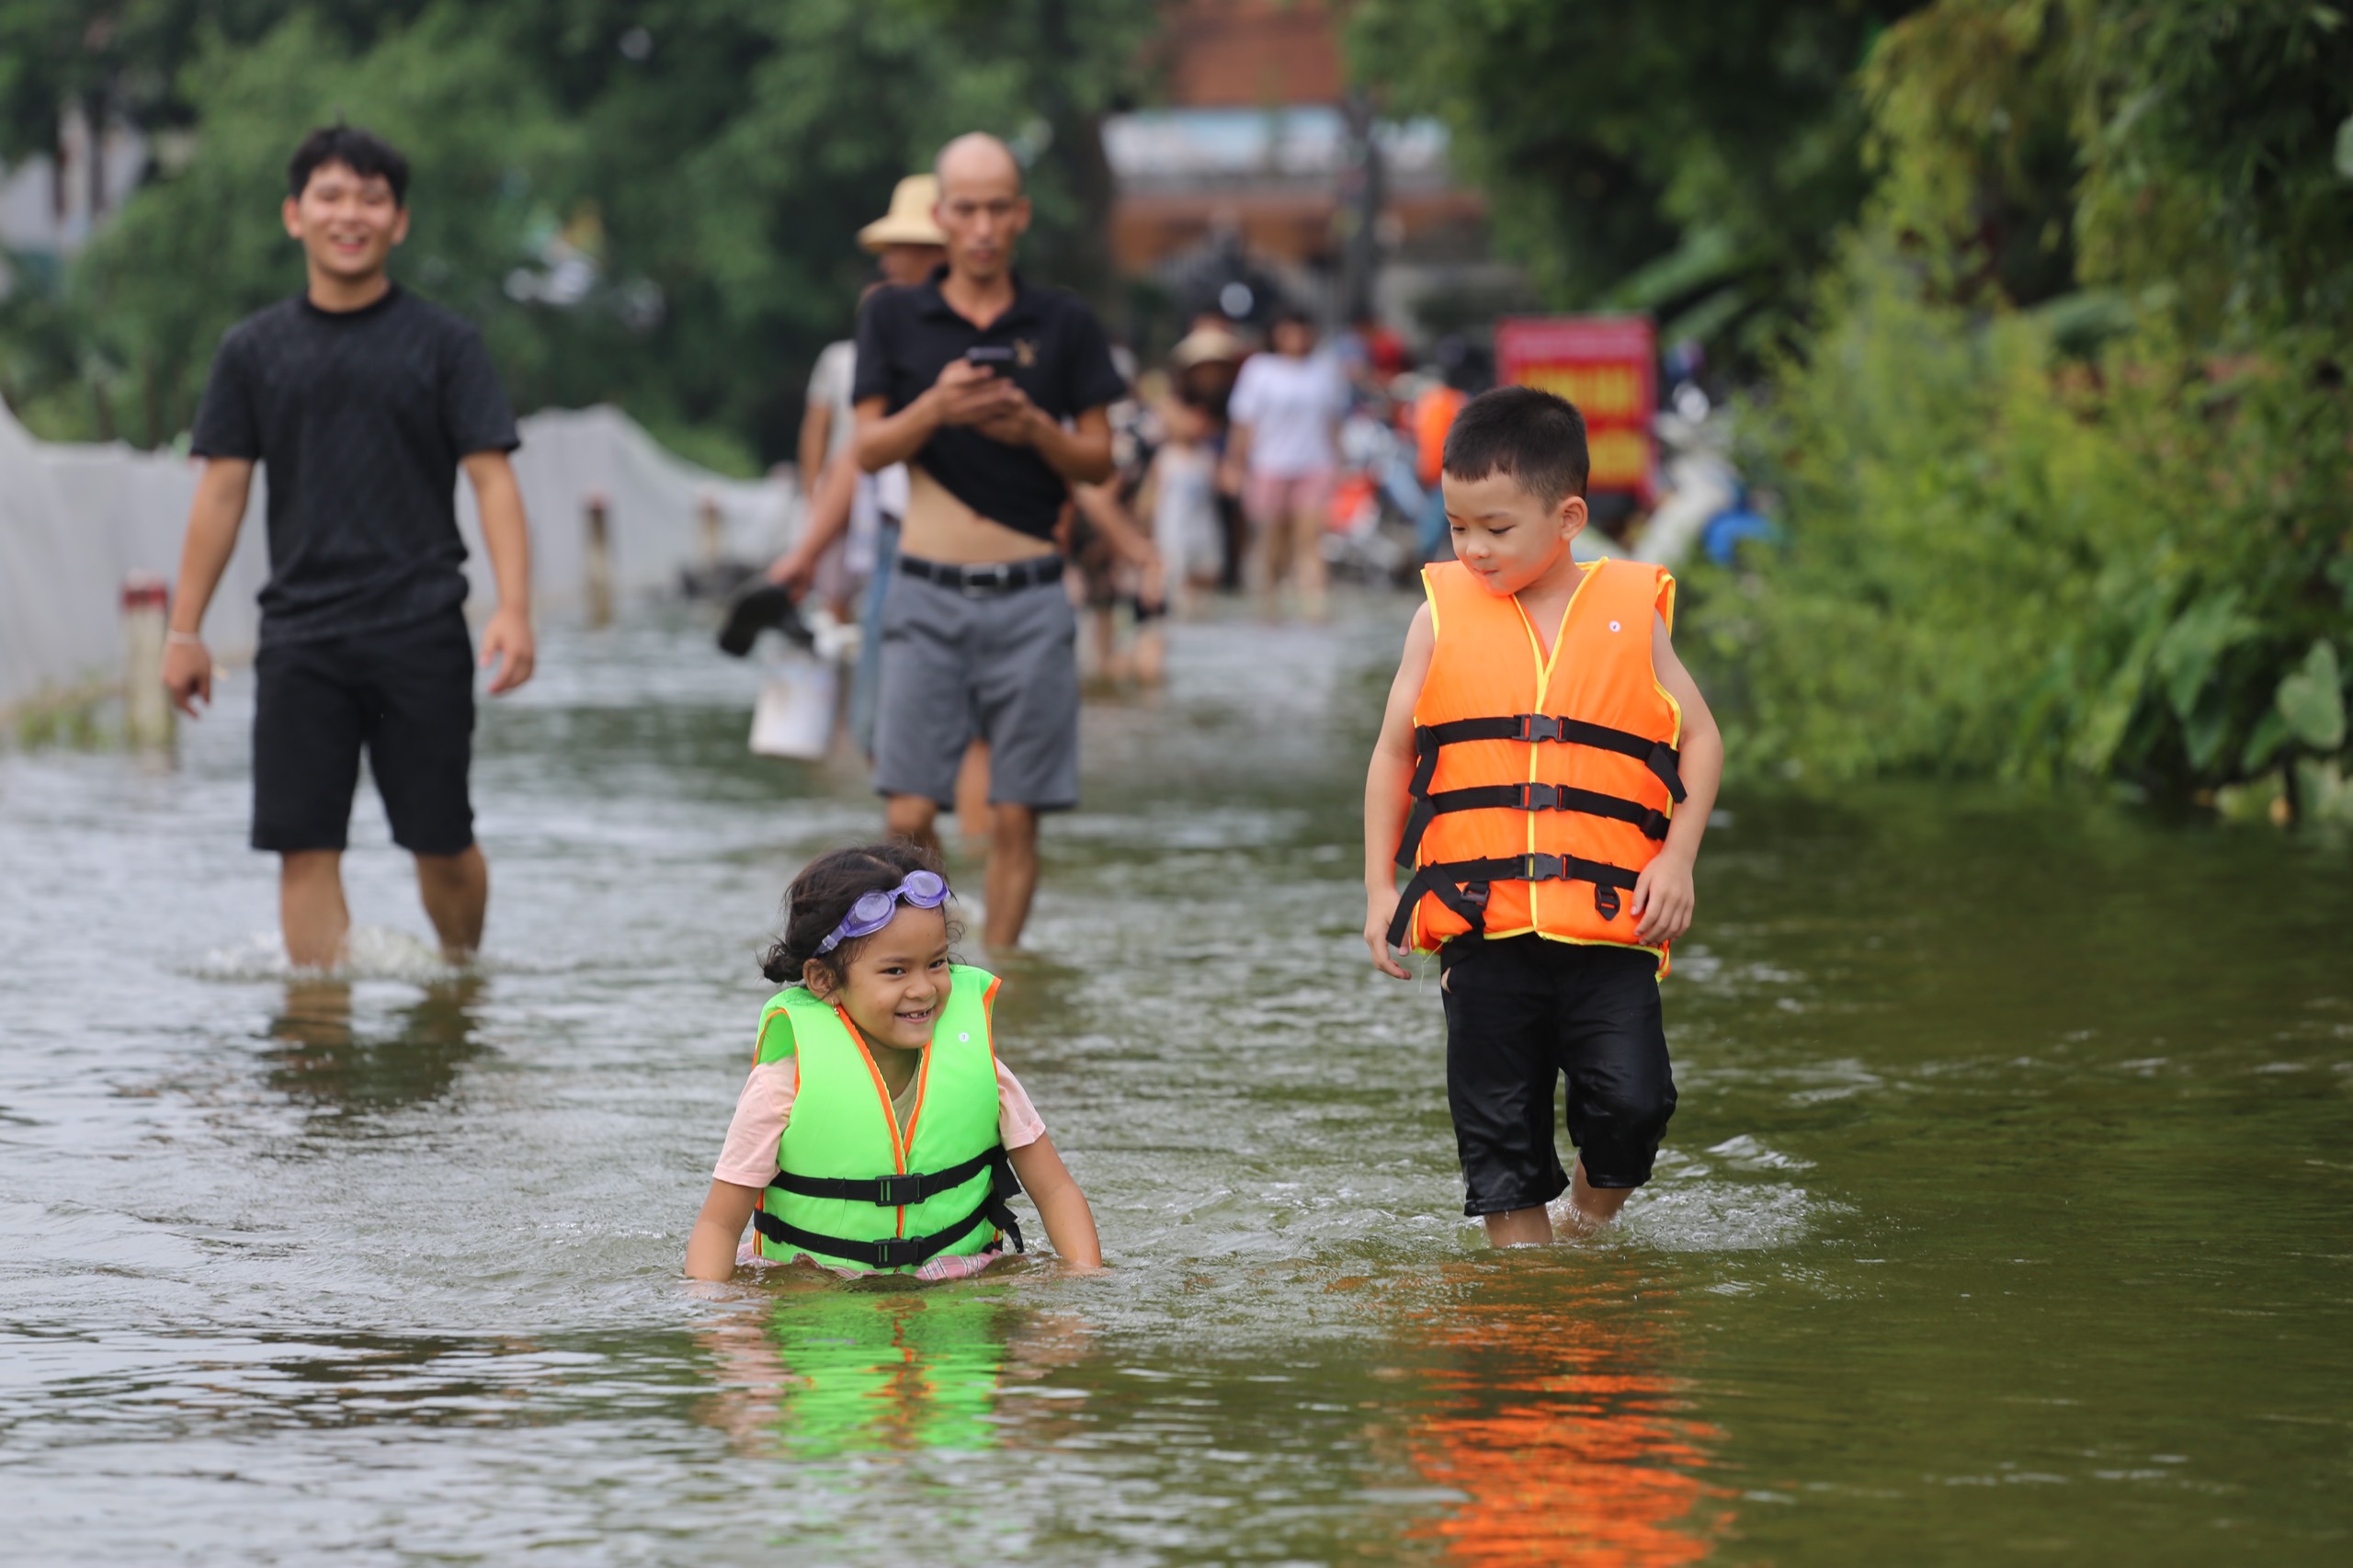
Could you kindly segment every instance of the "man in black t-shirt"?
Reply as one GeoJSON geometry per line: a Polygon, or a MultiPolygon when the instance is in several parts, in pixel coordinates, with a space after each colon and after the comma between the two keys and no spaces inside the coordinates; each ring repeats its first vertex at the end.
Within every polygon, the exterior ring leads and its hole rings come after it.
{"type": "Polygon", "coordinates": [[[256,463],[267,465],[270,576],[260,596],[252,845],[281,855],[281,920],[289,960],[301,967],[340,962],[349,925],[339,869],[363,746],[397,843],[415,856],[422,899],[448,958],[461,962],[479,946],[487,900],[487,868],[473,837],[468,788],[475,661],[462,610],[468,591],[454,501],[458,469],[472,483],[499,597],[480,650],[494,696],[522,685],[533,669],[526,518],[507,454],[519,444],[513,417],[480,338],[467,323],[393,285],[385,264],[407,232],[406,161],[376,136],[341,124],[312,132],[292,158],[282,221],[307,256],[306,292],[255,313],[223,336],[196,421],[192,449],[206,460],[191,512],[162,676],[173,699],[191,718],[210,697],[211,659],[199,629],[241,527],[256,463]]]}
{"type": "MultiPolygon", "coordinates": [[[[1113,470],[1107,406],[1125,392],[1097,320],[1073,294],[1031,284],[1011,268],[1013,252],[1031,216],[1017,162],[996,138],[972,133],[951,142],[938,157],[936,221],[947,238],[948,261],[921,285],[879,290],[859,315],[854,388],[857,461],[869,473],[904,461],[911,481],[894,572],[886,592],[874,745],[876,789],[886,796],[889,831],[936,846],[936,815],[954,801],[959,764],[975,736],[989,744],[991,824],[984,937],[991,948],[1011,947],[1021,934],[1037,880],[1037,814],[1076,804],[1078,687],[1074,612],[1060,584],[1063,563],[1055,534],[1073,484],[1102,482],[1113,470]]],[[[820,521],[773,572],[779,580],[802,584],[832,536],[820,521]]],[[[1120,517],[1105,528],[1118,549],[1149,569],[1152,547],[1120,517]]]]}

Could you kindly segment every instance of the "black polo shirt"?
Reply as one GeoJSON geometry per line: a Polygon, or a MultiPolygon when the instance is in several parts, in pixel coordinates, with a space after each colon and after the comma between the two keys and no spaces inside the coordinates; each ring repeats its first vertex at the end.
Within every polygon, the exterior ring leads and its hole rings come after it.
{"type": "MultiPolygon", "coordinates": [[[[984,330],[957,312],[939,293],[944,264],[922,285],[880,290],[865,305],[858,324],[853,401],[885,397],[887,414],[897,415],[934,384],[946,365],[977,345],[1011,347],[1016,356],[1009,373],[1035,404],[1051,416],[1066,421],[1120,399],[1128,390],[1110,358],[1104,332],[1087,307],[1068,290],[1031,286],[1016,271],[1013,304],[984,330]]],[[[1040,539],[1050,538],[1068,493],[1066,482],[1032,448],[998,442],[969,427],[942,426],[911,460],[980,516],[1040,539]]]]}

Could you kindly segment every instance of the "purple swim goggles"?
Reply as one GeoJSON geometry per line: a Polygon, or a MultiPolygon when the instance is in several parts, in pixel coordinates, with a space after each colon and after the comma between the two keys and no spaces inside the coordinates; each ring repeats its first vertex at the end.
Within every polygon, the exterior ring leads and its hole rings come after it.
{"type": "Polygon", "coordinates": [[[860,896],[842,922],[821,943],[816,950],[820,954],[828,953],[842,942],[868,937],[884,928],[895,915],[897,904],[902,901],[913,907],[930,910],[943,905],[949,895],[948,884],[938,873],[926,869],[912,870],[893,890],[871,890],[860,896]]]}

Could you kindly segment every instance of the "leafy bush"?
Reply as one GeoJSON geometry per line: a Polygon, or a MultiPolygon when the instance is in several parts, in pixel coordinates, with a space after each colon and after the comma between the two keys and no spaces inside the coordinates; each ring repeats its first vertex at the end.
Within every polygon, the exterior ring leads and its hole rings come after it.
{"type": "Polygon", "coordinates": [[[1940,297],[1926,269],[1884,239],[1859,239],[1821,295],[1817,325],[1746,421],[1753,466],[1785,499],[1793,543],[1745,582],[1699,580],[1696,625],[1742,696],[1727,722],[1739,757],[1842,776],[1877,771],[2014,777],[2118,776],[2165,794],[2190,794],[2344,747],[2345,631],[2353,619],[2353,402],[2326,357],[2291,337],[2229,363],[2202,362],[2154,325],[2117,337],[2090,363],[2063,358],[2047,321],[2012,310],[1969,311],[1940,297]]]}

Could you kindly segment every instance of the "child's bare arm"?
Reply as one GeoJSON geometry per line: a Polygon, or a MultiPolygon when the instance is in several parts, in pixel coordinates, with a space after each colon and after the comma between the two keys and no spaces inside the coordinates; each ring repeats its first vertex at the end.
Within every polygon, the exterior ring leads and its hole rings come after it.
{"type": "Polygon", "coordinates": [[[738,1245],[757,1203],[759,1189],[714,1179],[695,1222],[688,1246],[685,1272],[691,1278],[725,1282],[735,1271],[738,1245]]]}
{"type": "Polygon", "coordinates": [[[1363,937],[1377,970],[1399,979],[1411,978],[1388,948],[1386,934],[1399,899],[1392,863],[1410,808],[1409,788],[1415,766],[1413,711],[1430,665],[1435,642],[1430,608],[1425,603],[1413,618],[1368,769],[1364,808],[1365,880],[1368,905],[1363,937]]]}
{"type": "Polygon", "coordinates": [[[1042,1135],[1033,1142],[1007,1152],[1010,1165],[1035,1205],[1058,1256],[1076,1268],[1089,1271],[1102,1267],[1099,1240],[1089,1205],[1048,1136],[1042,1135]]]}
{"type": "Polygon", "coordinates": [[[1680,706],[1683,721],[1678,770],[1686,790],[1686,799],[1675,808],[1667,836],[1657,855],[1641,875],[1631,903],[1638,940],[1649,945],[1680,937],[1690,925],[1696,903],[1692,873],[1701,838],[1713,808],[1722,778],[1724,753],[1721,733],[1702,695],[1676,654],[1664,620],[1654,617],[1652,654],[1657,680],[1680,706]]]}

